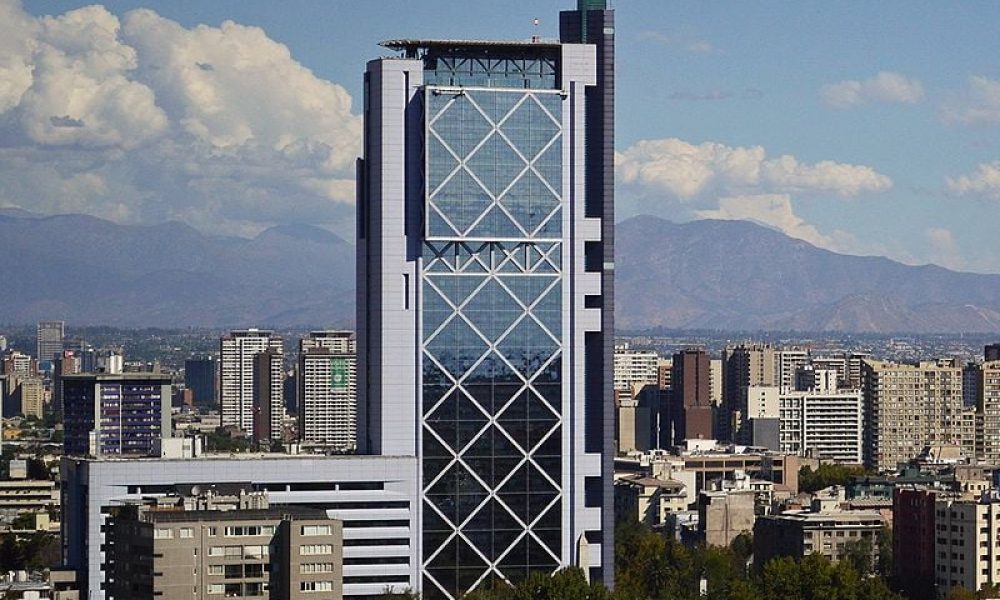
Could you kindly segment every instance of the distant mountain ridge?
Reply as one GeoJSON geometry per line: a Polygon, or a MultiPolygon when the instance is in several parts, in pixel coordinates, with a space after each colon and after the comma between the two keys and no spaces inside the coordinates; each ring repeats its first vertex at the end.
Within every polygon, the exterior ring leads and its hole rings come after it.
{"type": "Polygon", "coordinates": [[[624,330],[652,327],[733,330],[783,330],[882,333],[904,332],[921,333],[1000,332],[1000,275],[964,274],[933,265],[909,266],[881,257],[864,257],[836,254],[747,221],[701,221],[679,224],[647,215],[621,222],[616,229],[616,326],[624,330]]]}
{"type": "MultiPolygon", "coordinates": [[[[41,216],[5,208],[0,211],[0,241],[6,258],[0,281],[0,323],[22,324],[58,317],[76,325],[108,325],[128,327],[350,326],[354,317],[355,247],[325,229],[303,224],[278,225],[250,239],[206,235],[184,224],[172,222],[149,226],[121,225],[86,215],[41,216]]],[[[839,255],[752,223],[737,221],[698,221],[681,224],[643,215],[617,225],[616,272],[616,324],[621,331],[658,327],[686,329],[835,331],[866,333],[1000,333],[1000,276],[959,273],[935,266],[910,267],[884,258],[839,255]]]]}
{"type": "Polygon", "coordinates": [[[128,327],[143,326],[216,326],[346,324],[353,321],[354,255],[353,246],[326,230],[308,225],[284,225],[271,228],[250,239],[204,235],[186,224],[171,222],[150,226],[121,225],[86,215],[24,216],[0,215],[0,242],[7,257],[0,293],[0,323],[28,323],[48,318],[61,318],[78,325],[103,324],[128,327]]]}

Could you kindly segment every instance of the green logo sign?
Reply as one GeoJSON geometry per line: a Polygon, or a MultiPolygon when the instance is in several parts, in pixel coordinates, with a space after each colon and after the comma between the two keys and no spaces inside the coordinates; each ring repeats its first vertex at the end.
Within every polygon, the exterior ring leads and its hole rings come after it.
{"type": "Polygon", "coordinates": [[[332,389],[339,390],[346,390],[348,387],[348,372],[347,363],[344,358],[331,358],[330,367],[330,385],[332,389]]]}

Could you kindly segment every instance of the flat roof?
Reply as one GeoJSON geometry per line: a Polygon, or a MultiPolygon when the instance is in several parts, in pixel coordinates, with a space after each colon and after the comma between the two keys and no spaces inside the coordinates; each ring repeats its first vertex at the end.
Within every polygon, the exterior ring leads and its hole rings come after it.
{"type": "Polygon", "coordinates": [[[143,512],[142,517],[152,522],[227,521],[264,520],[289,518],[325,520],[329,519],[325,510],[293,505],[273,505],[269,509],[193,510],[148,510],[143,512]]]}
{"type": "Polygon", "coordinates": [[[171,380],[171,375],[164,373],[136,372],[110,373],[92,372],[90,373],[84,373],[70,374],[59,376],[63,379],[70,380],[77,380],[96,379],[102,381],[141,380],[171,380]]]}
{"type": "Polygon", "coordinates": [[[561,46],[560,42],[553,40],[536,39],[522,40],[473,40],[451,39],[423,39],[406,38],[385,40],[378,44],[383,47],[396,50],[427,48],[437,48],[461,46],[482,47],[516,47],[557,48],[561,46]]]}
{"type": "Polygon", "coordinates": [[[364,460],[407,459],[416,460],[416,456],[394,455],[374,455],[340,454],[329,455],[319,454],[298,454],[247,452],[235,453],[204,453],[194,457],[163,457],[151,456],[117,457],[108,456],[99,458],[89,457],[66,456],[65,459],[81,462],[94,463],[131,463],[161,461],[184,462],[211,460],[277,460],[281,459],[290,460],[344,460],[351,461],[364,460]]]}

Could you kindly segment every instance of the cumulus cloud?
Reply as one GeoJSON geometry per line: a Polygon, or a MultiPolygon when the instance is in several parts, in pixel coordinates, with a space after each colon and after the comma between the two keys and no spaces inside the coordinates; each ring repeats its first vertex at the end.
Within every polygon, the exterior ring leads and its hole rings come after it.
{"type": "Polygon", "coordinates": [[[962,270],[967,267],[967,263],[960,253],[951,230],[943,228],[931,228],[926,231],[926,235],[930,246],[930,251],[929,255],[931,262],[947,268],[958,270],[962,270]]]}
{"type": "Polygon", "coordinates": [[[786,194],[762,194],[755,195],[720,198],[718,209],[696,211],[696,217],[704,219],[739,220],[749,220],[778,229],[788,235],[820,247],[833,248],[836,244],[833,238],[822,234],[813,226],[794,213],[790,195],[786,194]]]}
{"type": "Polygon", "coordinates": [[[856,80],[846,80],[824,85],[820,92],[821,97],[827,105],[839,109],[847,109],[873,102],[914,104],[922,100],[924,95],[923,87],[920,81],[892,71],[882,71],[870,78],[862,81],[856,80]]]}
{"type": "Polygon", "coordinates": [[[805,164],[790,154],[769,158],[764,148],[759,146],[742,147],[710,142],[694,144],[676,138],[641,141],[616,155],[616,176],[619,183],[620,216],[625,217],[646,213],[666,215],[675,220],[702,218],[750,220],[776,228],[789,235],[832,250],[857,252],[857,241],[840,230],[825,235],[794,212],[793,196],[831,195],[844,198],[885,191],[892,187],[892,180],[869,166],[826,161],[805,164]]]}
{"type": "Polygon", "coordinates": [[[320,79],[294,59],[286,46],[269,38],[263,30],[227,21],[218,27],[185,27],[150,10],[134,10],[119,17],[98,5],[40,18],[29,16],[15,0],[0,0],[0,177],[9,183],[0,193],[0,202],[42,212],[83,212],[123,221],[140,222],[178,219],[215,232],[251,234],[276,222],[301,221],[329,224],[348,221],[353,201],[353,162],[360,149],[361,118],[352,112],[351,99],[344,87],[320,79]]]}
{"type": "Polygon", "coordinates": [[[668,193],[686,201],[709,195],[741,195],[765,193],[830,193],[842,196],[854,196],[868,192],[882,192],[892,187],[891,179],[868,166],[825,161],[805,165],[789,154],[769,159],[763,146],[734,147],[712,142],[694,144],[675,138],[641,141],[616,155],[616,168],[621,182],[655,194],[668,193]]]}
{"type": "Polygon", "coordinates": [[[1000,201],[1000,160],[989,163],[980,164],[973,173],[953,178],[947,178],[947,186],[951,192],[962,195],[975,195],[1000,201]]]}
{"type": "Polygon", "coordinates": [[[993,125],[1000,124],[1000,80],[992,79],[985,76],[974,76],[969,78],[968,84],[965,90],[952,96],[945,104],[942,112],[946,121],[958,123],[965,125],[993,125]]]}

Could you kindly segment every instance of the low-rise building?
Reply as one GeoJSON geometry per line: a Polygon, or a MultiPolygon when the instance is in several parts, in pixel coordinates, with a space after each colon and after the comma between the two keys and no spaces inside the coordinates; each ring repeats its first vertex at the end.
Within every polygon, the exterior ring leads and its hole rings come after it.
{"type": "Polygon", "coordinates": [[[628,475],[615,480],[615,508],[616,520],[638,519],[638,521],[652,527],[660,527],[666,523],[670,514],[688,509],[688,496],[684,483],[678,481],[638,475],[628,475]]]}
{"type": "Polygon", "coordinates": [[[698,529],[701,541],[710,546],[729,546],[738,535],[753,532],[756,515],[756,491],[749,489],[701,491],[698,500],[698,529]]]}
{"type": "MultiPolygon", "coordinates": [[[[204,489],[233,483],[254,491],[267,491],[270,503],[324,509],[328,517],[343,521],[344,553],[343,598],[368,598],[390,590],[416,589],[420,565],[416,559],[418,544],[416,484],[412,475],[416,469],[414,457],[366,456],[295,456],[276,454],[237,454],[178,459],[143,458],[129,459],[62,459],[60,471],[63,512],[62,531],[64,564],[76,571],[81,597],[96,600],[106,597],[110,574],[102,568],[112,508],[153,498],[190,494],[194,485],[204,489]]],[[[312,597],[331,597],[320,593],[312,597]]]]}
{"type": "Polygon", "coordinates": [[[818,553],[835,562],[843,558],[851,542],[869,541],[873,563],[877,559],[880,537],[887,521],[879,513],[867,511],[828,511],[818,512],[804,511],[789,511],[776,515],[759,517],[754,526],[754,560],[762,565],[774,558],[783,557],[801,558],[813,553],[818,553]]]}
{"type": "Polygon", "coordinates": [[[15,514],[26,511],[42,511],[59,507],[59,493],[55,482],[47,480],[9,480],[0,482],[0,513],[9,514],[15,514]]]}
{"type": "MultiPolygon", "coordinates": [[[[108,540],[106,571],[112,574],[109,595],[115,598],[211,599],[216,596],[248,598],[285,598],[342,597],[342,523],[328,517],[324,510],[290,506],[272,506],[265,508],[239,508],[224,510],[182,510],[156,503],[124,506],[114,510],[108,540]]],[[[267,506],[266,494],[252,493],[241,496],[264,496],[263,504],[267,506]]]]}

